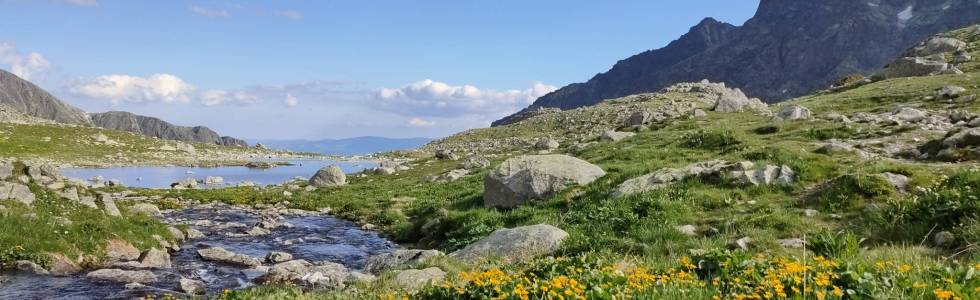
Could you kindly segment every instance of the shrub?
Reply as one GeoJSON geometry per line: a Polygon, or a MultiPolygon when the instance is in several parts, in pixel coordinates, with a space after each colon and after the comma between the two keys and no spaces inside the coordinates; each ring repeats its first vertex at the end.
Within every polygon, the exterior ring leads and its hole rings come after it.
{"type": "Polygon", "coordinates": [[[718,151],[724,151],[737,150],[742,143],[741,139],[735,132],[730,130],[716,131],[697,130],[697,131],[687,133],[682,136],[682,141],[681,145],[687,148],[718,151]]]}
{"type": "Polygon", "coordinates": [[[831,258],[836,258],[841,259],[854,257],[860,249],[861,240],[854,234],[846,231],[831,232],[825,230],[810,237],[807,241],[810,250],[819,255],[831,258]]]}
{"type": "Polygon", "coordinates": [[[869,203],[884,203],[897,197],[898,193],[893,185],[882,176],[865,174],[848,174],[836,178],[830,182],[828,187],[821,191],[816,196],[816,203],[826,209],[834,211],[854,211],[863,209],[869,203]]]}

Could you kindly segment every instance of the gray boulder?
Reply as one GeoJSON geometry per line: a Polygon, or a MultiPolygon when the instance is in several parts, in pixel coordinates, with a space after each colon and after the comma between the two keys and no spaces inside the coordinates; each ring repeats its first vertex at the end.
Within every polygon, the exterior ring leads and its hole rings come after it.
{"type": "Polygon", "coordinates": [[[961,130],[960,131],[948,137],[943,140],[943,145],[947,147],[959,147],[980,146],[980,128],[971,128],[967,129],[961,130]]]}
{"type": "Polygon", "coordinates": [[[645,109],[640,110],[633,113],[626,119],[624,123],[625,127],[631,127],[642,126],[649,123],[653,120],[653,115],[650,111],[645,109]]]}
{"type": "Polygon", "coordinates": [[[535,149],[538,150],[553,150],[557,149],[561,146],[560,145],[558,141],[552,138],[548,137],[544,138],[539,139],[535,145],[535,149]]]}
{"type": "Polygon", "coordinates": [[[430,284],[436,284],[443,281],[447,273],[436,267],[431,267],[429,268],[420,270],[416,269],[404,270],[397,273],[394,278],[395,285],[407,290],[417,290],[430,284]]]}
{"type": "Polygon", "coordinates": [[[0,162],[0,181],[1,181],[11,176],[12,176],[13,170],[13,165],[9,163],[5,162],[0,162]]]}
{"type": "Polygon", "coordinates": [[[137,248],[127,241],[118,239],[111,239],[106,242],[105,249],[105,255],[108,263],[131,261],[139,259],[141,253],[137,248]]]}
{"type": "Polygon", "coordinates": [[[789,166],[778,166],[768,165],[760,169],[750,170],[732,171],[732,176],[742,184],[761,185],[766,185],[777,184],[786,186],[791,185],[795,179],[795,173],[789,166]]]}
{"type": "Polygon", "coordinates": [[[892,115],[894,118],[905,122],[914,123],[921,121],[927,117],[926,113],[920,110],[914,108],[908,107],[902,107],[895,111],[892,115]]]}
{"type": "Polygon", "coordinates": [[[479,155],[474,155],[467,158],[459,164],[460,168],[469,170],[472,169],[477,169],[489,167],[491,163],[490,160],[483,156],[479,155]]]}
{"type": "Polygon", "coordinates": [[[197,189],[198,187],[198,183],[196,179],[192,178],[186,178],[184,179],[179,181],[171,184],[171,188],[174,189],[197,189]]]}
{"type": "Polygon", "coordinates": [[[179,287],[181,291],[190,295],[202,295],[206,293],[206,284],[202,281],[185,278],[179,278],[179,287]]]}
{"type": "Polygon", "coordinates": [[[50,275],[49,271],[45,269],[41,266],[31,261],[24,260],[15,261],[15,268],[18,270],[31,273],[37,275],[50,275]]]}
{"type": "Polygon", "coordinates": [[[140,259],[140,266],[144,268],[171,268],[171,262],[169,254],[163,250],[159,250],[155,248],[151,248],[151,249],[142,254],[142,256],[140,259]]]}
{"type": "Polygon", "coordinates": [[[316,187],[329,187],[342,186],[347,184],[346,175],[340,167],[335,165],[334,165],[320,169],[309,181],[309,185],[316,187]]]}
{"type": "Polygon", "coordinates": [[[352,279],[352,274],[347,268],[339,264],[326,262],[315,265],[305,260],[293,260],[273,265],[266,274],[256,279],[257,282],[266,284],[277,283],[288,283],[306,286],[325,288],[340,288],[344,287],[346,283],[352,279]]]}
{"type": "Polygon", "coordinates": [[[161,217],[162,214],[157,206],[152,204],[146,203],[139,203],[133,205],[129,207],[129,211],[134,214],[143,214],[148,216],[161,217]]]}
{"type": "Polygon", "coordinates": [[[442,149],[441,150],[437,150],[435,153],[435,157],[438,159],[445,160],[457,160],[458,156],[450,150],[442,149]]]}
{"type": "Polygon", "coordinates": [[[30,207],[36,199],[35,194],[30,190],[28,186],[22,184],[6,182],[0,182],[0,199],[9,199],[14,200],[30,207]]]}
{"type": "Polygon", "coordinates": [[[289,253],[276,251],[272,251],[267,254],[265,258],[266,262],[274,264],[285,262],[293,260],[293,256],[289,253]]]}
{"type": "Polygon", "coordinates": [[[600,138],[601,141],[607,141],[614,142],[622,140],[631,137],[635,135],[635,133],[629,132],[620,132],[609,130],[604,131],[600,138]]]}
{"type": "Polygon", "coordinates": [[[89,273],[85,276],[91,279],[99,281],[105,281],[123,283],[152,283],[157,281],[157,277],[152,272],[143,270],[137,271],[133,271],[118,269],[100,269],[89,273]]]}
{"type": "Polygon", "coordinates": [[[413,267],[431,258],[445,255],[441,251],[435,250],[422,250],[400,249],[392,252],[377,255],[369,257],[365,265],[364,270],[369,273],[375,274],[379,274],[387,270],[408,267],[413,267]]]}
{"type": "Polygon", "coordinates": [[[755,98],[749,98],[738,88],[731,90],[726,89],[720,93],[712,111],[729,113],[745,111],[756,111],[763,110],[768,106],[760,100],[755,98]]]}
{"type": "Polygon", "coordinates": [[[259,259],[246,255],[232,252],[220,247],[214,247],[210,248],[196,250],[198,254],[203,260],[214,261],[234,265],[249,267],[261,266],[261,262],[259,259]]]}
{"type": "Polygon", "coordinates": [[[536,155],[510,158],[484,177],[484,204],[488,207],[500,207],[507,208],[514,207],[531,200],[550,198],[570,185],[585,185],[607,174],[601,168],[580,159],[565,155],[536,155]]]}
{"type": "Polygon", "coordinates": [[[568,237],[568,233],[556,227],[546,224],[530,225],[508,229],[498,229],[488,236],[461,249],[449,255],[454,258],[467,261],[478,261],[490,258],[498,258],[506,262],[516,262],[527,261],[537,257],[551,254],[559,249],[564,240],[568,237]]]}
{"type": "Polygon", "coordinates": [[[953,85],[947,85],[937,90],[936,94],[937,98],[942,99],[953,99],[958,97],[962,93],[966,91],[966,89],[962,87],[953,85]]]}
{"type": "Polygon", "coordinates": [[[803,106],[795,104],[790,104],[782,107],[775,117],[781,120],[802,120],[811,118],[811,111],[807,108],[803,106]]]}

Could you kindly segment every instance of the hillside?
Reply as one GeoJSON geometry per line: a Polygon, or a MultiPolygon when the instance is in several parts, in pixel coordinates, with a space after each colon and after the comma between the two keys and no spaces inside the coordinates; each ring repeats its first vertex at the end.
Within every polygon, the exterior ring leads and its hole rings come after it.
{"type": "MultiPolygon", "coordinates": [[[[774,298],[881,299],[973,299],[980,296],[977,272],[980,207],[975,189],[980,185],[980,101],[980,65],[972,58],[955,64],[962,74],[894,78],[883,80],[846,80],[842,86],[768,107],[716,82],[680,83],[657,92],[612,99],[591,107],[540,114],[518,123],[464,132],[424,146],[426,156],[404,163],[397,172],[367,172],[350,180],[347,185],[300,193],[291,202],[306,209],[331,208],[334,214],[377,226],[400,242],[421,249],[435,249],[450,253],[443,257],[407,262],[381,274],[378,280],[338,291],[304,293],[293,287],[264,287],[232,293],[232,297],[271,297],[294,295],[315,299],[408,297],[414,299],[557,298],[551,291],[574,297],[644,299],[774,298]],[[446,271],[444,282],[418,290],[404,290],[403,277],[434,267],[446,271]],[[550,176],[569,176],[568,181],[581,181],[550,190],[550,176]],[[541,196],[518,202],[497,202],[499,198],[541,192],[541,196]],[[490,254],[483,260],[466,260],[475,248],[490,254]],[[513,174],[513,181],[501,183],[499,174],[513,174]],[[554,154],[572,156],[585,162],[558,158],[554,154]],[[540,164],[526,163],[529,157],[547,161],[540,164]],[[605,175],[578,177],[596,172],[599,168],[605,175]],[[548,224],[561,230],[543,228],[534,224],[548,224]]],[[[942,35],[964,41],[963,48],[940,51],[935,59],[980,55],[980,25],[942,35]]],[[[278,191],[272,189],[254,197],[266,201],[278,191]]]]}
{"type": "Polygon", "coordinates": [[[30,116],[70,124],[79,124],[83,125],[91,123],[87,115],[82,110],[69,105],[62,102],[44,90],[34,84],[4,70],[0,70],[0,103],[8,106],[30,116]]]}
{"type": "Polygon", "coordinates": [[[928,36],[980,21],[980,5],[974,1],[934,1],[930,0],[868,1],[836,0],[832,1],[776,0],[763,0],[754,17],[741,26],[726,24],[708,18],[692,28],[688,33],[663,48],[644,52],[618,62],[609,71],[597,75],[585,83],[571,84],[538,99],[528,108],[518,113],[494,122],[495,126],[519,121],[530,112],[540,108],[570,109],[628,95],[656,91],[676,83],[707,79],[740,88],[747,94],[774,103],[827,87],[835,80],[849,74],[874,72],[902,51],[928,36]]]}
{"type": "Polygon", "coordinates": [[[225,146],[248,147],[248,144],[243,140],[227,136],[221,136],[216,132],[204,126],[187,127],[175,125],[159,119],[152,117],[138,115],[127,112],[115,111],[91,114],[92,123],[96,126],[104,128],[131,132],[161,139],[212,144],[225,146]]]}

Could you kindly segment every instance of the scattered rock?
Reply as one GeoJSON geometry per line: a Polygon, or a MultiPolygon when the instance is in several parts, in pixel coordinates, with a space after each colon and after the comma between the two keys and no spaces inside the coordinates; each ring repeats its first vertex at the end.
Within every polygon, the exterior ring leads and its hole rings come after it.
{"type": "Polygon", "coordinates": [[[207,185],[215,185],[221,184],[225,183],[223,177],[217,176],[207,176],[206,178],[205,176],[204,184],[207,185]]]}
{"type": "Polygon", "coordinates": [[[905,191],[908,185],[909,181],[909,177],[899,174],[892,173],[888,172],[880,174],[899,191],[905,191]]]}
{"type": "Polygon", "coordinates": [[[204,282],[197,280],[190,279],[186,278],[180,278],[179,283],[180,292],[181,291],[190,295],[202,295],[206,293],[206,286],[204,282]]]}
{"type": "Polygon", "coordinates": [[[139,203],[133,205],[129,207],[129,211],[134,214],[142,214],[150,216],[158,217],[162,217],[162,214],[157,206],[152,204],[146,203],[139,203]]]}
{"type": "Polygon", "coordinates": [[[50,258],[49,265],[49,274],[56,276],[66,276],[78,273],[82,270],[75,262],[63,254],[57,253],[49,253],[48,256],[50,258]]]}
{"type": "Polygon", "coordinates": [[[289,283],[307,286],[326,288],[340,288],[344,287],[345,283],[351,279],[351,273],[342,265],[334,263],[321,263],[317,265],[312,264],[304,260],[294,260],[286,262],[280,263],[272,266],[266,274],[255,280],[260,283],[289,283]]]}
{"type": "Polygon", "coordinates": [[[604,171],[599,167],[580,159],[565,155],[537,155],[535,156],[522,156],[509,159],[488,174],[484,179],[484,204],[488,207],[500,207],[507,208],[514,207],[533,199],[548,199],[571,184],[585,185],[605,175],[604,171]]]}
{"type": "Polygon", "coordinates": [[[197,250],[198,255],[203,259],[209,261],[215,261],[235,265],[250,267],[260,266],[262,262],[258,259],[250,256],[232,252],[220,247],[213,247],[211,248],[201,249],[197,250]]]}
{"type": "Polygon", "coordinates": [[[30,207],[36,199],[35,194],[30,190],[28,186],[16,183],[4,182],[0,182],[0,200],[5,199],[9,199],[14,200],[30,207]]]}
{"type": "Polygon", "coordinates": [[[157,282],[157,277],[152,272],[143,270],[137,271],[132,271],[117,269],[100,269],[89,273],[85,276],[94,280],[115,282],[122,283],[144,283],[142,284],[157,282]]]}
{"type": "Polygon", "coordinates": [[[530,225],[508,229],[498,229],[488,236],[461,249],[449,255],[453,258],[470,261],[476,261],[491,258],[498,258],[506,262],[513,262],[526,261],[538,257],[551,254],[558,250],[564,240],[568,237],[568,233],[556,227],[546,224],[530,225]]]}
{"type": "Polygon", "coordinates": [[[788,248],[803,248],[805,245],[805,241],[801,239],[797,238],[792,238],[790,239],[781,239],[776,241],[777,243],[783,247],[788,248]]]}
{"type": "Polygon", "coordinates": [[[469,157],[459,164],[460,168],[469,170],[473,169],[477,169],[489,167],[491,163],[490,160],[483,156],[478,155],[474,155],[469,157]]]}
{"type": "Polygon", "coordinates": [[[205,238],[205,235],[200,231],[193,228],[188,227],[186,230],[186,238],[190,240],[199,239],[205,238]]]}
{"type": "Polygon", "coordinates": [[[274,264],[289,261],[294,259],[291,254],[285,252],[273,251],[267,254],[265,258],[265,262],[274,264]]]}
{"type": "Polygon", "coordinates": [[[706,112],[704,110],[700,109],[694,109],[691,114],[692,117],[695,118],[704,118],[708,116],[706,112]]]}
{"type": "Polygon", "coordinates": [[[318,188],[321,187],[329,187],[342,186],[347,184],[346,175],[340,167],[335,165],[334,165],[320,169],[309,181],[310,185],[318,188]]]}
{"type": "Polygon", "coordinates": [[[198,181],[193,178],[186,178],[184,179],[179,181],[171,184],[171,188],[174,189],[197,189],[198,187],[198,181]]]}
{"type": "Polygon", "coordinates": [[[814,209],[805,209],[804,211],[804,215],[807,217],[814,217],[818,215],[819,213],[820,212],[814,209]]]}
{"type": "Polygon", "coordinates": [[[729,243],[729,248],[735,249],[748,250],[750,246],[753,241],[754,240],[749,237],[743,237],[739,239],[730,244],[729,243]]]}
{"type": "Polygon", "coordinates": [[[776,115],[775,118],[781,120],[803,120],[811,118],[811,111],[807,108],[803,106],[795,104],[791,104],[782,107],[776,115]]]}
{"type": "Polygon", "coordinates": [[[187,238],[184,234],[180,229],[173,226],[168,226],[167,229],[170,234],[177,242],[181,242],[185,240],[187,238]]]}
{"type": "Polygon", "coordinates": [[[966,91],[966,89],[959,86],[949,85],[941,88],[937,90],[936,94],[937,98],[942,99],[953,99],[958,97],[961,93],[966,91]]]}
{"type": "Polygon", "coordinates": [[[431,258],[445,255],[441,251],[435,250],[418,250],[400,249],[392,252],[377,255],[369,257],[365,265],[364,270],[369,273],[375,274],[379,274],[387,270],[408,267],[413,267],[431,258]]]}
{"type": "Polygon", "coordinates": [[[49,272],[41,266],[31,261],[23,260],[18,260],[20,261],[15,261],[15,265],[16,269],[21,271],[28,272],[38,275],[49,275],[49,272]]]}
{"type": "Polygon", "coordinates": [[[780,184],[778,185],[791,185],[795,179],[795,173],[789,166],[776,166],[768,165],[756,170],[733,171],[731,175],[743,184],[760,185],[780,184]]]}
{"type": "Polygon", "coordinates": [[[141,254],[139,250],[127,241],[118,239],[113,239],[106,242],[105,250],[108,263],[138,260],[141,254]]]}
{"type": "Polygon", "coordinates": [[[446,160],[457,160],[458,156],[456,154],[449,150],[443,149],[436,151],[435,156],[437,159],[446,160]]]}
{"type": "Polygon", "coordinates": [[[681,226],[676,226],[675,229],[682,234],[688,236],[698,236],[697,229],[694,225],[683,225],[681,226]]]}
{"type": "Polygon", "coordinates": [[[12,176],[13,170],[13,165],[7,162],[0,162],[0,181],[1,181],[11,176],[12,176]]]}
{"type": "Polygon", "coordinates": [[[713,160],[711,161],[701,162],[689,165],[681,169],[667,168],[661,169],[649,174],[634,178],[625,181],[616,188],[612,195],[614,197],[622,197],[654,190],[689,177],[703,176],[717,174],[723,170],[728,169],[734,166],[722,160],[713,160]]]}
{"type": "Polygon", "coordinates": [[[927,117],[926,113],[920,110],[908,107],[903,107],[894,112],[893,117],[899,120],[911,123],[915,123],[921,121],[927,117]]]}
{"type": "Polygon", "coordinates": [[[156,249],[157,248],[152,248],[145,252],[140,259],[140,266],[146,268],[171,268],[171,262],[169,254],[165,251],[156,249]]]}
{"type": "Polygon", "coordinates": [[[727,89],[721,92],[712,111],[729,113],[745,111],[747,110],[756,111],[767,109],[767,105],[760,100],[755,98],[749,98],[738,88],[731,90],[727,89]]]}
{"type": "Polygon", "coordinates": [[[420,270],[416,269],[411,269],[398,272],[395,276],[394,281],[396,285],[408,290],[417,290],[430,284],[435,284],[444,280],[446,273],[437,267],[432,267],[430,268],[420,270]]]}
{"type": "Polygon", "coordinates": [[[635,133],[629,132],[619,132],[607,130],[600,136],[600,141],[609,141],[614,142],[622,140],[631,137],[635,135],[635,133]]]}
{"type": "Polygon", "coordinates": [[[651,112],[645,109],[640,110],[633,113],[628,117],[624,123],[624,127],[634,127],[641,126],[645,125],[649,123],[653,120],[653,116],[651,112]]]}
{"type": "Polygon", "coordinates": [[[430,179],[427,181],[438,182],[453,182],[459,179],[468,175],[470,172],[465,169],[455,169],[430,179]]]}
{"type": "Polygon", "coordinates": [[[558,149],[560,145],[558,141],[549,137],[545,138],[543,138],[539,139],[537,143],[535,145],[535,149],[538,150],[546,150],[546,151],[558,149]]]}

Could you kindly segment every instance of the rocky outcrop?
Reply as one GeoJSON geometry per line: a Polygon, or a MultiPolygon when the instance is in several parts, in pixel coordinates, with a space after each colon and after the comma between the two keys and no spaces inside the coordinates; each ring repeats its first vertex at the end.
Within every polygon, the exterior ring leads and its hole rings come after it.
{"type": "Polygon", "coordinates": [[[661,169],[649,174],[627,180],[618,186],[613,193],[613,197],[620,197],[632,195],[657,189],[664,187],[672,183],[691,177],[710,175],[716,175],[724,170],[735,167],[725,161],[717,160],[693,164],[679,169],[671,168],[661,169]]]}
{"type": "Polygon", "coordinates": [[[541,224],[508,229],[501,229],[494,231],[491,235],[450,254],[451,257],[467,261],[479,261],[494,258],[498,258],[505,262],[522,262],[538,257],[551,254],[558,250],[563,242],[568,237],[568,233],[556,227],[545,224],[541,224]]]}
{"type": "Polygon", "coordinates": [[[565,155],[535,155],[510,158],[484,177],[484,204],[488,207],[495,207],[510,208],[535,199],[546,199],[563,190],[570,185],[585,185],[606,174],[601,168],[580,159],[565,155]]]}
{"type": "Polygon", "coordinates": [[[420,250],[400,249],[392,252],[377,255],[369,257],[364,268],[365,271],[373,274],[379,274],[387,270],[408,267],[413,267],[431,258],[445,255],[441,251],[435,250],[420,250]]]}
{"type": "Polygon", "coordinates": [[[61,101],[36,85],[13,74],[4,70],[0,70],[0,103],[6,106],[17,110],[27,115],[57,122],[71,124],[88,125],[92,124],[85,112],[61,101]]]}
{"type": "Polygon", "coordinates": [[[416,269],[404,270],[397,273],[394,278],[394,282],[398,286],[408,290],[417,290],[429,284],[436,284],[443,281],[446,276],[446,272],[436,267],[431,267],[424,269],[416,269]]]}
{"type": "Polygon", "coordinates": [[[316,264],[311,263],[305,260],[293,260],[274,265],[270,268],[268,273],[255,280],[260,283],[289,283],[304,286],[320,288],[343,288],[349,282],[353,281],[357,276],[351,272],[344,266],[336,263],[323,262],[316,264]]]}
{"type": "Polygon", "coordinates": [[[314,187],[329,187],[342,186],[347,184],[346,174],[344,172],[339,166],[332,165],[327,167],[322,168],[315,173],[313,177],[309,180],[309,184],[314,187]]]}
{"type": "Polygon", "coordinates": [[[14,200],[23,204],[29,206],[36,200],[35,194],[25,185],[16,183],[4,182],[0,182],[0,199],[9,199],[14,200]]]}
{"type": "Polygon", "coordinates": [[[802,0],[762,0],[754,16],[739,27],[708,18],[695,26],[686,34],[663,48],[644,52],[618,62],[609,71],[597,75],[587,82],[571,84],[539,98],[527,109],[492,123],[496,126],[517,122],[532,114],[527,112],[549,108],[572,109],[627,95],[652,92],[678,82],[695,81],[705,78],[729,83],[751,96],[761,98],[771,103],[802,95],[808,92],[826,87],[839,78],[856,73],[870,73],[878,70],[903,51],[933,34],[969,25],[980,21],[980,3],[973,1],[946,2],[933,0],[881,1],[874,2],[845,0],[811,1],[802,0]],[[907,8],[913,11],[909,18],[899,17],[907,8]]]}
{"type": "Polygon", "coordinates": [[[177,126],[154,117],[142,116],[127,112],[115,111],[91,114],[91,119],[95,126],[104,128],[131,132],[162,139],[213,144],[227,146],[248,147],[248,144],[242,140],[226,136],[221,136],[214,131],[206,127],[200,126],[193,127],[177,126]]]}

